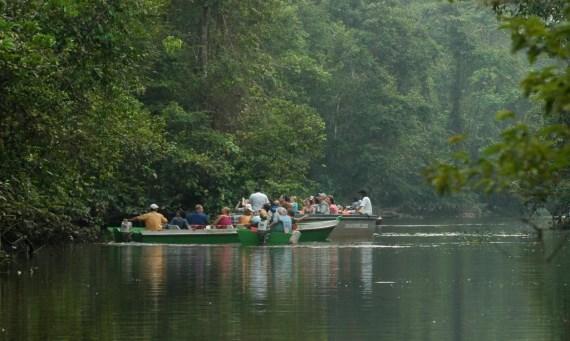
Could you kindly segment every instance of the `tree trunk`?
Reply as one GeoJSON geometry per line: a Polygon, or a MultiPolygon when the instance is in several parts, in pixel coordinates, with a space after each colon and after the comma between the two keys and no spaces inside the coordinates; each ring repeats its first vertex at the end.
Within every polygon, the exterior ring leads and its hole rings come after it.
{"type": "Polygon", "coordinates": [[[454,56],[455,62],[454,79],[450,93],[451,95],[451,103],[449,125],[450,130],[455,134],[460,134],[464,133],[464,122],[461,111],[461,106],[463,91],[465,86],[464,77],[464,63],[461,51],[455,51],[454,56]]]}
{"type": "Polygon", "coordinates": [[[209,22],[210,12],[210,8],[207,4],[203,6],[202,14],[201,37],[201,47],[202,45],[201,54],[201,58],[203,74],[205,76],[207,76],[208,64],[208,48],[209,44],[208,40],[209,22]]]}

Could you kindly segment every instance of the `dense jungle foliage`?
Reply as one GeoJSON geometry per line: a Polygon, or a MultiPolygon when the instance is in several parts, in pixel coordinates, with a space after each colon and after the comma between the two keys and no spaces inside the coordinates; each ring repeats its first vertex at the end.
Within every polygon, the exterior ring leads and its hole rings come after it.
{"type": "Polygon", "coordinates": [[[533,123],[524,119],[526,112],[517,110],[513,111],[504,110],[497,113],[498,120],[516,120],[502,132],[499,139],[482,150],[480,154],[470,158],[463,154],[455,155],[455,162],[441,162],[430,167],[428,175],[436,189],[441,193],[457,191],[465,188],[483,190],[487,192],[508,192],[515,195],[526,205],[531,216],[540,208],[545,208],[554,216],[567,216],[570,208],[570,121],[568,114],[570,107],[570,70],[568,63],[570,52],[568,41],[570,34],[570,2],[563,0],[530,1],[526,0],[492,1],[496,11],[501,14],[504,27],[510,31],[514,51],[524,51],[533,67],[523,80],[522,85],[525,95],[542,105],[533,123]]]}
{"type": "MultiPolygon", "coordinates": [[[[510,54],[510,37],[500,29],[490,6],[470,1],[452,3],[436,0],[134,0],[112,1],[94,0],[0,1],[0,231],[16,229],[36,240],[51,241],[91,236],[78,226],[91,227],[124,215],[140,212],[152,201],[170,210],[203,202],[211,213],[224,204],[232,204],[258,186],[271,195],[290,194],[305,195],[320,191],[334,194],[342,202],[350,201],[359,189],[368,189],[376,207],[390,207],[413,213],[455,211],[478,205],[492,210],[504,206],[504,194],[482,199],[478,193],[440,199],[422,177],[422,169],[435,158],[448,159],[460,149],[447,144],[447,137],[458,133],[470,137],[462,142],[467,157],[497,140],[505,123],[495,121],[494,112],[503,109],[523,113],[530,126],[542,125],[541,108],[524,98],[518,84],[530,67],[523,57],[510,54]]],[[[518,44],[521,49],[538,43],[531,39],[518,44]]]]}

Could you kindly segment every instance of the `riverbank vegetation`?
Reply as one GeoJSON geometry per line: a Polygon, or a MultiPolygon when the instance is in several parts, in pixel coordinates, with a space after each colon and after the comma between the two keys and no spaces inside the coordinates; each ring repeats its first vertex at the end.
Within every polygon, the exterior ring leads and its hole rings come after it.
{"type": "Polygon", "coordinates": [[[509,53],[510,38],[499,27],[491,10],[471,2],[450,3],[434,0],[382,1],[236,0],[202,1],[158,0],[107,2],[109,1],[0,1],[0,232],[12,228],[34,240],[49,241],[91,238],[90,229],[125,214],[142,211],[151,201],[171,210],[201,202],[212,211],[247,194],[258,185],[273,196],[285,193],[309,194],[319,190],[349,201],[358,189],[367,189],[375,203],[413,213],[456,212],[478,205],[490,210],[508,206],[504,196],[496,195],[483,203],[478,193],[451,198],[438,198],[422,177],[421,170],[435,158],[450,158],[458,149],[445,143],[451,134],[465,134],[471,137],[463,142],[468,157],[497,139],[505,124],[496,122],[492,113],[502,109],[529,113],[524,117],[534,126],[539,108],[523,97],[517,86],[529,67],[522,57],[509,53]]]}

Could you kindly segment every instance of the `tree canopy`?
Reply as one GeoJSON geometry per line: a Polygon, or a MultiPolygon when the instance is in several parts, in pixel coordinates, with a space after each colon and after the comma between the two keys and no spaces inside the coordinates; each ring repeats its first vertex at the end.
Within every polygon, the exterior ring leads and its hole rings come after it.
{"type": "MultiPolygon", "coordinates": [[[[56,0],[0,2],[0,227],[7,229],[27,221],[26,233],[38,233],[37,238],[66,238],[79,225],[93,226],[144,210],[151,201],[169,210],[204,203],[210,212],[236,201],[259,185],[272,196],[284,194],[308,195],[322,190],[349,202],[359,189],[367,189],[378,207],[394,207],[411,212],[459,210],[481,202],[479,193],[449,199],[437,197],[420,173],[435,158],[449,160],[454,153],[464,161],[506,133],[518,138],[531,133],[536,124],[500,133],[506,123],[496,122],[490,113],[503,109],[528,113],[523,119],[558,120],[568,105],[558,97],[567,90],[558,86],[565,76],[564,66],[554,63],[533,73],[523,83],[528,96],[546,98],[548,116],[537,115],[538,107],[519,93],[518,82],[529,69],[523,58],[508,53],[509,36],[498,28],[493,11],[471,2],[448,3],[436,0],[324,0],[209,0],[81,1],[56,0]],[[454,133],[470,136],[462,142],[464,152],[445,142],[454,133]]],[[[563,20],[554,25],[541,19],[514,17],[508,21],[517,49],[528,49],[532,58],[547,54],[551,60],[566,58],[563,20]]],[[[441,191],[449,184],[465,184],[460,168],[448,165],[432,173],[432,180],[441,191]],[[450,176],[439,176],[445,168],[450,176]]],[[[536,156],[537,163],[562,146],[554,141],[536,156]]],[[[562,129],[545,129],[537,139],[565,136],[562,129]]]]}

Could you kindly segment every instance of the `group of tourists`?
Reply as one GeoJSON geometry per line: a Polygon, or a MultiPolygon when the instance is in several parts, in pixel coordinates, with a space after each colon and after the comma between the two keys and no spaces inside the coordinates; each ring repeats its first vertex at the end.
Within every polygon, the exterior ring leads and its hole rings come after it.
{"type": "MultiPolygon", "coordinates": [[[[174,226],[180,229],[201,228],[205,228],[208,224],[208,216],[204,213],[204,209],[202,205],[196,205],[194,211],[187,214],[182,210],[178,210],[169,223],[167,219],[162,213],[158,212],[159,206],[153,203],[149,208],[149,212],[123,221],[123,224],[134,221],[140,221],[144,223],[147,230],[157,231],[162,229],[166,226],[174,226]]],[[[218,220],[222,220],[219,217],[218,220]]]]}
{"type": "Polygon", "coordinates": [[[308,215],[346,215],[357,214],[372,215],[372,207],[370,199],[365,190],[359,191],[360,199],[355,198],[351,205],[344,206],[336,204],[333,196],[322,193],[307,198],[302,201],[302,206],[297,202],[297,198],[284,195],[277,199],[270,201],[267,195],[256,189],[248,199],[242,198],[237,204],[234,209],[235,214],[227,207],[222,208],[220,214],[209,224],[210,220],[202,205],[196,205],[194,211],[188,213],[179,209],[169,223],[167,218],[158,211],[159,206],[151,203],[149,212],[126,220],[123,222],[139,221],[143,222],[148,230],[161,230],[165,227],[178,229],[229,228],[239,225],[252,229],[268,229],[273,231],[289,233],[296,228],[296,224],[308,215]]]}
{"type": "Polygon", "coordinates": [[[370,198],[368,196],[366,191],[362,190],[359,193],[361,197],[360,199],[354,197],[353,204],[344,206],[339,204],[336,204],[333,196],[320,193],[318,195],[307,198],[303,201],[303,207],[301,213],[308,214],[343,215],[361,214],[368,215],[372,215],[372,206],[370,198]]]}

